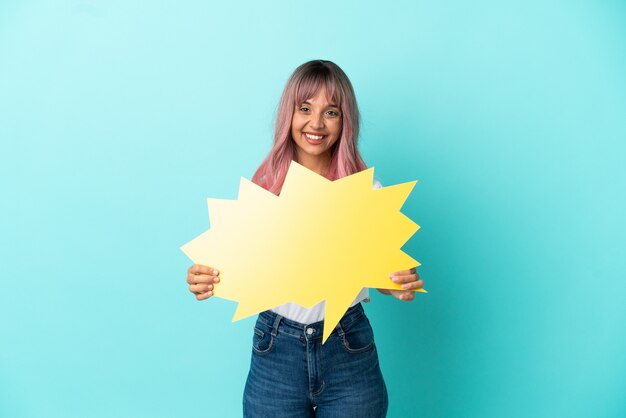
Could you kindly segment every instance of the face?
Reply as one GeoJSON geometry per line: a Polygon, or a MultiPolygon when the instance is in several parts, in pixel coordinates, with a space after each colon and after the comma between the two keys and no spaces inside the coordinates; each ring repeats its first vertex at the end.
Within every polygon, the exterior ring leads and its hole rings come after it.
{"type": "Polygon", "coordinates": [[[302,103],[297,104],[293,115],[291,127],[291,134],[296,146],[298,162],[303,163],[309,162],[316,164],[330,162],[331,152],[332,147],[341,135],[342,123],[342,114],[336,103],[331,103],[327,97],[325,89],[322,89],[313,97],[306,100],[302,103]]]}

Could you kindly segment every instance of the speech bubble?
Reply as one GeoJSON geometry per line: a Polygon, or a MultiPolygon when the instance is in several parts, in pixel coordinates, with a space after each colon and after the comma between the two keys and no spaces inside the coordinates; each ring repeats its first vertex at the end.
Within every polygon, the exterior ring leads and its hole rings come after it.
{"type": "Polygon", "coordinates": [[[322,343],[326,340],[362,288],[401,289],[401,285],[391,282],[389,274],[421,265],[399,248],[421,227],[399,211],[417,181],[373,189],[373,167],[332,182],[292,160],[279,197],[242,177],[237,200],[207,199],[211,228],[180,248],[194,263],[216,267],[220,272],[220,282],[214,286],[214,296],[238,302],[233,322],[289,302],[308,308],[326,300],[322,343]]]}

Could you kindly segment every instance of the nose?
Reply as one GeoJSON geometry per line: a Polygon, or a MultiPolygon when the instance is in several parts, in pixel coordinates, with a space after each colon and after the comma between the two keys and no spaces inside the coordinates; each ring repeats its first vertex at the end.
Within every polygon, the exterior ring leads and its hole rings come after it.
{"type": "Polygon", "coordinates": [[[313,114],[310,119],[309,124],[312,129],[323,129],[324,125],[324,121],[322,113],[316,113],[318,114],[313,114]]]}

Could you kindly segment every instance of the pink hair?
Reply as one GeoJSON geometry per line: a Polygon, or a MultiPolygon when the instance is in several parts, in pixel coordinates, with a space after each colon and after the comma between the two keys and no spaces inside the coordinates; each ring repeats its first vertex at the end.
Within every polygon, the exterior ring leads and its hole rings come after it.
{"type": "Polygon", "coordinates": [[[320,89],[325,88],[328,96],[340,108],[342,116],[342,128],[340,137],[331,150],[331,163],[326,177],[331,180],[335,180],[363,170],[367,168],[357,148],[357,142],[359,131],[359,113],[355,95],[351,83],[343,70],[331,61],[321,60],[313,60],[300,65],[291,76],[284,89],[277,112],[274,135],[274,143],[272,148],[253,176],[252,181],[260,186],[277,195],[279,194],[285,179],[290,164],[296,155],[295,144],[291,136],[291,123],[295,107],[308,99],[313,98],[320,89]]]}

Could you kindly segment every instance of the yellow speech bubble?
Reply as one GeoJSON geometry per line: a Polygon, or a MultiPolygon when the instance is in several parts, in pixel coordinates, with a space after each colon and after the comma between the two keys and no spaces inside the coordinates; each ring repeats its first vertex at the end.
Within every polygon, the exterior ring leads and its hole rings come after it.
{"type": "Polygon", "coordinates": [[[220,270],[220,281],[214,288],[214,296],[239,302],[232,322],[289,302],[309,308],[325,300],[325,323],[323,337],[325,341],[362,288],[402,289],[388,278],[390,273],[421,265],[401,250],[402,246],[420,227],[399,211],[417,181],[415,181],[373,190],[373,167],[332,182],[292,160],[279,197],[248,180],[241,178],[238,200],[208,199],[211,228],[180,248],[194,263],[212,266],[220,270]]]}

